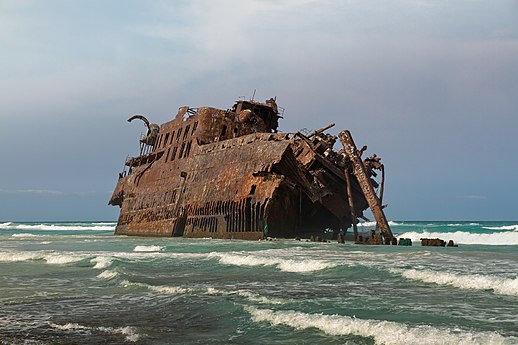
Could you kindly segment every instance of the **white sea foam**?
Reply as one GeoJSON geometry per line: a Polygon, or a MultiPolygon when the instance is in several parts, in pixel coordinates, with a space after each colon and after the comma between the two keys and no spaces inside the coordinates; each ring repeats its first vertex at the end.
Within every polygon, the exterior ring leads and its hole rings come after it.
{"type": "Polygon", "coordinates": [[[130,326],[126,326],[126,327],[113,328],[109,327],[98,327],[97,329],[104,332],[114,334],[120,334],[124,335],[126,340],[132,342],[136,342],[140,339],[140,335],[137,333],[135,328],[130,326]]]}
{"type": "Polygon", "coordinates": [[[86,326],[81,325],[76,323],[69,323],[62,325],[53,323],[49,323],[49,325],[57,329],[66,331],[75,330],[89,330],[90,328],[86,326]]]}
{"type": "MultiPolygon", "coordinates": [[[[375,227],[377,223],[376,221],[370,221],[366,222],[362,222],[358,223],[358,226],[365,227],[375,227]]],[[[406,224],[400,223],[399,223],[392,221],[390,221],[388,222],[390,226],[395,226],[404,225],[406,224]]]]}
{"type": "Polygon", "coordinates": [[[118,328],[110,327],[90,327],[82,325],[75,323],[68,323],[63,325],[57,324],[51,322],[49,325],[54,328],[64,331],[73,331],[87,334],[91,334],[91,332],[97,330],[105,333],[114,334],[119,334],[124,335],[126,340],[132,342],[136,342],[140,339],[140,335],[136,331],[135,327],[128,326],[124,327],[116,327],[118,328]]]}
{"type": "Polygon", "coordinates": [[[182,294],[186,293],[190,291],[190,289],[176,286],[156,286],[144,284],[149,290],[161,293],[168,294],[182,294]]]}
{"type": "Polygon", "coordinates": [[[420,238],[440,238],[447,241],[451,239],[456,243],[463,244],[474,244],[497,245],[518,245],[518,232],[502,232],[487,234],[478,234],[461,231],[441,233],[441,232],[426,232],[408,232],[398,235],[398,237],[405,238],[409,238],[414,242],[420,242],[420,238]]]}
{"type": "Polygon", "coordinates": [[[268,322],[273,325],[286,325],[298,329],[316,328],[325,333],[336,336],[345,335],[354,335],[373,338],[377,344],[391,345],[418,344],[427,345],[438,344],[457,344],[461,345],[482,344],[512,344],[518,339],[513,338],[506,338],[495,332],[472,332],[448,329],[441,329],[428,326],[410,326],[394,322],[364,319],[359,319],[347,316],[337,315],[311,314],[288,310],[284,311],[275,311],[268,309],[260,309],[246,305],[245,309],[251,314],[253,322],[268,322]]]}
{"type": "Polygon", "coordinates": [[[245,266],[274,266],[282,271],[289,272],[301,273],[317,271],[338,266],[337,264],[321,260],[311,260],[306,259],[296,260],[271,257],[266,257],[257,255],[235,254],[223,253],[225,254],[217,253],[212,253],[208,256],[218,257],[220,263],[228,265],[245,266]]]}
{"type": "Polygon", "coordinates": [[[433,283],[441,285],[448,285],[463,289],[468,289],[491,290],[498,294],[518,296],[518,278],[512,279],[489,275],[467,275],[445,272],[441,272],[430,270],[421,270],[409,269],[405,270],[401,269],[389,269],[393,273],[399,274],[408,279],[417,280],[429,283],[433,283]]]}
{"type": "Polygon", "coordinates": [[[47,254],[43,256],[43,258],[47,263],[52,264],[67,264],[77,262],[82,260],[86,257],[82,255],[73,254],[75,255],[65,254],[47,254]]]}
{"type": "Polygon", "coordinates": [[[143,283],[131,282],[127,280],[123,280],[120,284],[124,287],[132,286],[136,286],[143,287],[149,290],[164,294],[170,294],[174,295],[179,294],[184,294],[189,292],[193,289],[176,286],[154,285],[147,284],[143,283]]]}
{"type": "Polygon", "coordinates": [[[82,225],[74,224],[66,225],[44,224],[25,224],[21,223],[19,224],[15,224],[11,222],[5,223],[0,223],[0,229],[23,230],[47,230],[56,231],[79,230],[97,230],[101,231],[114,230],[116,225],[111,225],[101,224],[95,223],[91,225],[82,225]]]}
{"type": "Polygon", "coordinates": [[[12,234],[11,237],[23,238],[32,237],[39,237],[39,236],[34,234],[28,233],[15,233],[17,234],[12,234]]]}
{"type": "Polygon", "coordinates": [[[103,269],[109,267],[113,262],[111,257],[107,256],[98,256],[92,259],[91,258],[91,263],[95,263],[96,264],[92,267],[95,269],[103,269]]]}
{"type": "Polygon", "coordinates": [[[142,245],[137,245],[134,249],[133,251],[138,252],[152,252],[161,251],[163,248],[159,246],[155,245],[146,246],[142,245]]]}
{"type": "Polygon", "coordinates": [[[30,261],[43,260],[49,264],[67,264],[77,262],[85,259],[86,255],[74,254],[57,253],[41,252],[0,252],[0,262],[13,262],[30,261]]]}
{"type": "Polygon", "coordinates": [[[483,227],[484,229],[495,230],[507,230],[518,231],[518,225],[509,225],[505,226],[489,226],[483,227]]]}
{"type": "Polygon", "coordinates": [[[110,280],[116,277],[119,273],[113,270],[106,270],[97,275],[97,278],[106,280],[110,280]]]}
{"type": "Polygon", "coordinates": [[[245,298],[252,302],[263,304],[276,304],[274,305],[284,304],[285,302],[284,300],[276,298],[263,296],[260,295],[247,290],[230,290],[230,291],[218,289],[212,287],[208,287],[205,293],[209,295],[226,296],[237,295],[245,298]]]}
{"type": "Polygon", "coordinates": [[[41,253],[35,252],[0,252],[0,262],[17,262],[24,261],[37,260],[42,258],[41,253]]]}
{"type": "Polygon", "coordinates": [[[273,304],[278,305],[283,304],[286,302],[282,300],[277,298],[263,296],[252,292],[244,290],[239,290],[235,292],[240,296],[247,298],[249,301],[262,304],[273,304]]]}

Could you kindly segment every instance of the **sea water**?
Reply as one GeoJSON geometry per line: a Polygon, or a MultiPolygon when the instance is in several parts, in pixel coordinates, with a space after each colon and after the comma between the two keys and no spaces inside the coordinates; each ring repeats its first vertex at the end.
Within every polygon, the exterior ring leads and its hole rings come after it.
{"type": "MultiPolygon", "coordinates": [[[[373,246],[288,240],[254,241],[113,236],[115,222],[27,223],[0,222],[0,344],[508,344],[518,344],[518,222],[391,222],[392,231],[413,240],[414,246],[373,246]],[[418,243],[421,237],[453,239],[460,247],[423,247],[418,243]]],[[[368,231],[373,225],[366,223],[359,230],[368,231]]]]}

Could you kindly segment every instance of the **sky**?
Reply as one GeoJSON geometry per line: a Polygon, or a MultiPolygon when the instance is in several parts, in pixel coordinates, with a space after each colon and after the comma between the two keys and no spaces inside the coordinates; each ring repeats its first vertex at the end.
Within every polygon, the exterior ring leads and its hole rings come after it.
{"type": "Polygon", "coordinates": [[[220,0],[162,1],[0,0],[0,221],[117,220],[119,208],[106,206],[126,156],[138,153],[138,137],[145,127],[125,120],[133,114],[144,114],[154,123],[170,121],[181,105],[228,108],[240,97],[263,100],[276,96],[279,105],[286,109],[279,130],[317,129],[334,122],[333,134],[349,128],[358,146],[368,145],[367,154],[378,153],[386,167],[385,211],[390,220],[518,220],[518,138],[518,2],[509,0],[484,1],[472,0],[384,0],[220,0]]]}

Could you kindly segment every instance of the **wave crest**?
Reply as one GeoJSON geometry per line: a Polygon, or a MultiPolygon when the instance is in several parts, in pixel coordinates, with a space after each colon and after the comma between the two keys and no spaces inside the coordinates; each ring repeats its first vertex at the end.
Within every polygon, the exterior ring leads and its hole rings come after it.
{"type": "Polygon", "coordinates": [[[48,323],[52,327],[64,331],[72,331],[89,334],[93,331],[97,330],[105,333],[114,334],[119,334],[124,335],[126,340],[132,342],[136,342],[140,339],[140,335],[136,331],[135,327],[128,326],[124,327],[116,327],[118,328],[110,327],[90,327],[82,325],[75,323],[68,323],[63,325],[52,323],[48,323]]]}
{"type": "Polygon", "coordinates": [[[120,274],[116,271],[112,270],[106,270],[97,275],[97,278],[105,280],[110,280],[114,278],[120,274]]]}
{"type": "Polygon", "coordinates": [[[134,249],[133,251],[136,252],[151,252],[160,251],[164,248],[163,247],[156,245],[151,245],[147,246],[143,245],[137,245],[134,249]]]}
{"type": "Polygon", "coordinates": [[[414,242],[420,242],[420,238],[441,238],[447,241],[451,239],[456,243],[463,244],[473,244],[496,245],[518,245],[518,232],[502,232],[487,234],[478,234],[461,231],[451,232],[429,232],[426,231],[422,232],[408,232],[398,235],[398,237],[405,238],[409,238],[414,242]]]}
{"type": "Polygon", "coordinates": [[[439,272],[431,270],[420,270],[410,269],[406,270],[398,269],[389,269],[393,273],[399,274],[408,279],[422,281],[426,283],[434,283],[440,285],[448,285],[463,289],[493,290],[496,294],[518,296],[518,278],[514,279],[509,279],[501,277],[486,275],[466,275],[444,272],[439,272]]]}
{"type": "Polygon", "coordinates": [[[271,257],[265,257],[256,255],[210,253],[209,257],[218,257],[221,264],[240,266],[273,266],[285,272],[302,273],[317,271],[338,266],[337,264],[321,260],[307,259],[300,260],[286,259],[271,257]]]}
{"type": "Polygon", "coordinates": [[[339,315],[309,314],[290,310],[284,311],[275,311],[268,309],[260,309],[246,305],[244,309],[250,313],[254,322],[268,322],[273,325],[286,325],[298,329],[316,328],[325,333],[336,336],[343,335],[354,335],[373,338],[377,344],[393,345],[408,344],[438,344],[500,344],[513,343],[517,338],[506,338],[495,332],[471,332],[448,329],[440,329],[429,326],[418,326],[412,327],[394,322],[373,320],[367,319],[363,320],[352,317],[339,315]]]}

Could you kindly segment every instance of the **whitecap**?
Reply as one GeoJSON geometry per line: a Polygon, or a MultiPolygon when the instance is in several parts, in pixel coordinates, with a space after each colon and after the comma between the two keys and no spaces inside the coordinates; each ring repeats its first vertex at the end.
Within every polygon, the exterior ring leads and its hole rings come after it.
{"type": "Polygon", "coordinates": [[[132,342],[136,342],[140,339],[140,335],[136,332],[136,327],[127,326],[125,327],[120,327],[116,328],[108,327],[97,327],[97,329],[106,333],[115,334],[120,334],[124,335],[126,340],[132,342]]]}
{"type": "Polygon", "coordinates": [[[77,262],[83,260],[85,257],[81,255],[59,254],[47,254],[43,256],[43,258],[48,264],[67,264],[77,262]]]}
{"type": "Polygon", "coordinates": [[[41,259],[42,257],[41,253],[35,252],[0,252],[0,262],[17,262],[35,260],[41,259]]]}
{"type": "Polygon", "coordinates": [[[321,260],[303,259],[298,260],[286,259],[271,257],[266,257],[255,255],[220,253],[212,253],[208,256],[218,257],[221,264],[240,266],[273,266],[281,270],[286,272],[301,273],[317,271],[338,266],[337,264],[321,260]]]}
{"type": "Polygon", "coordinates": [[[183,294],[193,290],[193,289],[176,286],[154,285],[147,284],[143,283],[131,282],[127,280],[123,280],[120,284],[124,287],[132,286],[136,286],[143,287],[151,291],[152,291],[165,294],[183,294]]]}
{"type": "Polygon", "coordinates": [[[108,267],[113,263],[112,258],[113,257],[107,256],[98,256],[92,259],[91,258],[91,263],[95,263],[96,264],[92,267],[95,269],[103,269],[108,267]]]}
{"type": "Polygon", "coordinates": [[[490,230],[507,230],[518,231],[518,225],[508,225],[504,226],[486,226],[482,227],[482,228],[490,230]]]}
{"type": "Polygon", "coordinates": [[[146,245],[137,245],[134,249],[133,251],[136,252],[153,252],[160,251],[164,248],[156,245],[144,246],[146,245]]]}
{"type": "Polygon", "coordinates": [[[459,288],[464,289],[493,290],[497,294],[518,296],[518,278],[511,279],[490,275],[467,275],[445,272],[441,272],[430,270],[421,270],[409,269],[405,270],[401,269],[389,269],[393,273],[399,274],[408,279],[422,281],[426,283],[434,283],[440,285],[448,285],[459,288]]]}
{"type": "Polygon", "coordinates": [[[418,344],[428,345],[437,344],[459,344],[463,345],[474,344],[506,344],[518,340],[514,338],[506,338],[495,332],[473,332],[449,329],[445,328],[441,329],[425,325],[417,326],[410,326],[394,322],[364,319],[340,315],[310,314],[290,310],[276,311],[269,309],[260,309],[250,306],[244,306],[245,310],[250,313],[254,322],[268,322],[273,325],[285,325],[300,330],[304,329],[315,328],[327,334],[335,336],[350,335],[373,338],[377,344],[391,345],[418,344]]]}
{"type": "Polygon", "coordinates": [[[263,304],[284,304],[286,301],[276,298],[263,296],[252,292],[247,290],[233,290],[229,291],[217,289],[212,287],[208,287],[205,294],[211,295],[226,296],[237,295],[243,297],[252,302],[263,304]]]}
{"type": "MultiPolygon", "coordinates": [[[[357,224],[358,226],[363,227],[374,227],[378,224],[377,223],[376,221],[367,221],[365,222],[361,222],[357,224]]],[[[394,221],[388,221],[388,224],[391,226],[397,226],[404,225],[406,224],[400,223],[398,223],[394,221]]]]}
{"type": "Polygon", "coordinates": [[[249,301],[261,304],[274,304],[278,305],[283,304],[286,302],[282,300],[277,298],[263,296],[249,291],[243,290],[237,290],[236,293],[240,296],[247,298],[249,301]]]}
{"type": "Polygon", "coordinates": [[[57,329],[62,330],[85,330],[89,328],[90,327],[85,326],[75,323],[69,323],[62,325],[53,323],[49,323],[49,325],[57,329]]]}
{"type": "Polygon", "coordinates": [[[97,275],[97,278],[106,280],[110,280],[118,276],[118,272],[117,272],[113,270],[106,270],[97,275]]]}
{"type": "Polygon", "coordinates": [[[422,232],[409,232],[400,234],[396,237],[405,238],[409,238],[414,242],[420,242],[420,238],[440,238],[447,241],[451,239],[456,243],[463,244],[473,244],[496,245],[518,245],[518,232],[502,232],[486,234],[479,234],[462,231],[450,232],[429,232],[426,231],[422,232]]]}
{"type": "Polygon", "coordinates": [[[131,326],[119,327],[116,328],[112,327],[102,327],[104,326],[96,327],[90,327],[75,323],[68,323],[63,325],[57,324],[50,322],[49,325],[54,328],[64,331],[71,331],[88,334],[95,330],[111,334],[119,334],[124,335],[126,340],[132,342],[136,342],[140,339],[140,335],[136,332],[136,328],[131,326]]]}
{"type": "Polygon", "coordinates": [[[156,286],[144,284],[149,290],[161,293],[168,294],[182,294],[186,293],[190,291],[190,289],[177,286],[156,286]]]}
{"type": "Polygon", "coordinates": [[[101,231],[114,230],[116,225],[79,225],[75,224],[67,225],[43,224],[14,224],[11,222],[6,223],[1,223],[0,228],[6,229],[29,230],[39,230],[60,231],[83,230],[92,230],[101,231]]]}
{"type": "Polygon", "coordinates": [[[17,234],[12,234],[11,237],[23,238],[30,237],[37,237],[39,236],[34,234],[28,233],[15,233],[17,234]]]}

